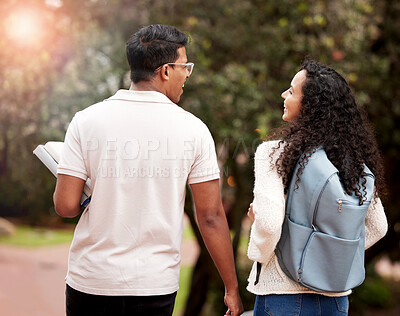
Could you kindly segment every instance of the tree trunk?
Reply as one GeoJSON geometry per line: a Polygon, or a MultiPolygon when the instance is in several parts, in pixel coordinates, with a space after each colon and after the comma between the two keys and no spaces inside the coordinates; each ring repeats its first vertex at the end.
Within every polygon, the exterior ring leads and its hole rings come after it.
{"type": "Polygon", "coordinates": [[[2,134],[3,148],[1,149],[0,158],[0,177],[6,173],[7,169],[7,164],[8,152],[9,144],[7,134],[7,129],[5,125],[4,127],[4,131],[3,129],[2,134]]]}

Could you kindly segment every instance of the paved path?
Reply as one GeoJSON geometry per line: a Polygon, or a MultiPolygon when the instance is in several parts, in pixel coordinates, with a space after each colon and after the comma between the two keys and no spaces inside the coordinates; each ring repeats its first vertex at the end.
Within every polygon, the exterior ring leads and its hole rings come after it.
{"type": "MultiPolygon", "coordinates": [[[[67,269],[67,261],[69,245],[53,246],[34,248],[23,248],[0,245],[0,316],[61,316],[65,315],[65,310],[64,305],[65,299],[64,294],[65,286],[64,279],[67,269]]],[[[198,255],[198,247],[195,241],[184,241],[182,245],[182,265],[189,265],[194,263],[198,255]]]]}
{"type": "MultiPolygon", "coordinates": [[[[64,294],[65,286],[64,279],[67,269],[67,261],[69,245],[64,245],[35,248],[25,248],[0,245],[0,316],[65,316],[64,305],[65,299],[64,294]]],[[[195,263],[199,251],[196,242],[185,240],[182,245],[181,251],[182,255],[182,265],[190,265],[195,263]]],[[[380,274],[385,275],[389,274],[394,279],[400,282],[400,263],[393,265],[385,258],[377,264],[377,270],[380,274]]],[[[365,316],[376,316],[380,315],[391,316],[400,315],[400,307],[398,304],[391,309],[375,311],[371,310],[366,313],[365,316]]]]}

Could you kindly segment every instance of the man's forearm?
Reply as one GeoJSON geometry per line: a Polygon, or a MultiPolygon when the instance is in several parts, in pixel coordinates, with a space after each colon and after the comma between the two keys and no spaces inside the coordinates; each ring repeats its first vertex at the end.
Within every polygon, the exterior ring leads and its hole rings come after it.
{"type": "Polygon", "coordinates": [[[230,235],[229,229],[222,206],[218,213],[214,215],[202,216],[197,217],[199,228],[206,246],[220,274],[225,286],[227,292],[238,290],[238,285],[234,263],[234,259],[230,235]]]}
{"type": "Polygon", "coordinates": [[[62,174],[59,174],[57,180],[55,191],[53,198],[56,213],[63,217],[70,218],[74,217],[80,214],[81,210],[80,200],[82,195],[85,182],[84,180],[76,177],[62,174]]]}
{"type": "Polygon", "coordinates": [[[232,247],[229,229],[223,207],[221,201],[219,191],[219,181],[218,179],[200,183],[191,184],[191,188],[194,200],[199,228],[206,246],[217,268],[225,286],[225,291],[224,302],[228,308],[226,315],[239,316],[243,311],[243,306],[239,294],[232,247]]]}

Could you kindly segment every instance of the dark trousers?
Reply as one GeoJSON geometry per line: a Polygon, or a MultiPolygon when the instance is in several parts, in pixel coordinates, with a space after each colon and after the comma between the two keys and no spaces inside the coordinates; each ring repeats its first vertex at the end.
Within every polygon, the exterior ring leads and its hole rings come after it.
{"type": "Polygon", "coordinates": [[[176,292],[171,294],[155,296],[108,296],[87,294],[76,290],[67,285],[66,286],[66,315],[69,316],[149,316],[172,316],[176,294],[176,292]]]}

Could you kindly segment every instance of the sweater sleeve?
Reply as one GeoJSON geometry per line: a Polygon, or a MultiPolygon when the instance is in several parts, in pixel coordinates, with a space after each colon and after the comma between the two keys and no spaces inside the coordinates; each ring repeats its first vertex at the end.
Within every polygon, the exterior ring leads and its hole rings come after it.
{"type": "Polygon", "coordinates": [[[279,150],[276,151],[271,160],[270,155],[273,147],[276,147],[277,141],[272,142],[265,142],[258,147],[255,156],[255,178],[254,193],[253,208],[255,219],[252,225],[250,235],[250,240],[248,250],[248,255],[249,259],[263,263],[268,262],[274,253],[275,248],[280,238],[282,226],[284,220],[285,206],[284,190],[282,180],[277,172],[274,164],[279,155],[279,150]]]}
{"type": "Polygon", "coordinates": [[[386,233],[388,229],[388,225],[387,220],[382,203],[380,198],[375,198],[369,206],[365,220],[365,249],[367,249],[373,245],[383,237],[386,233]]]}

